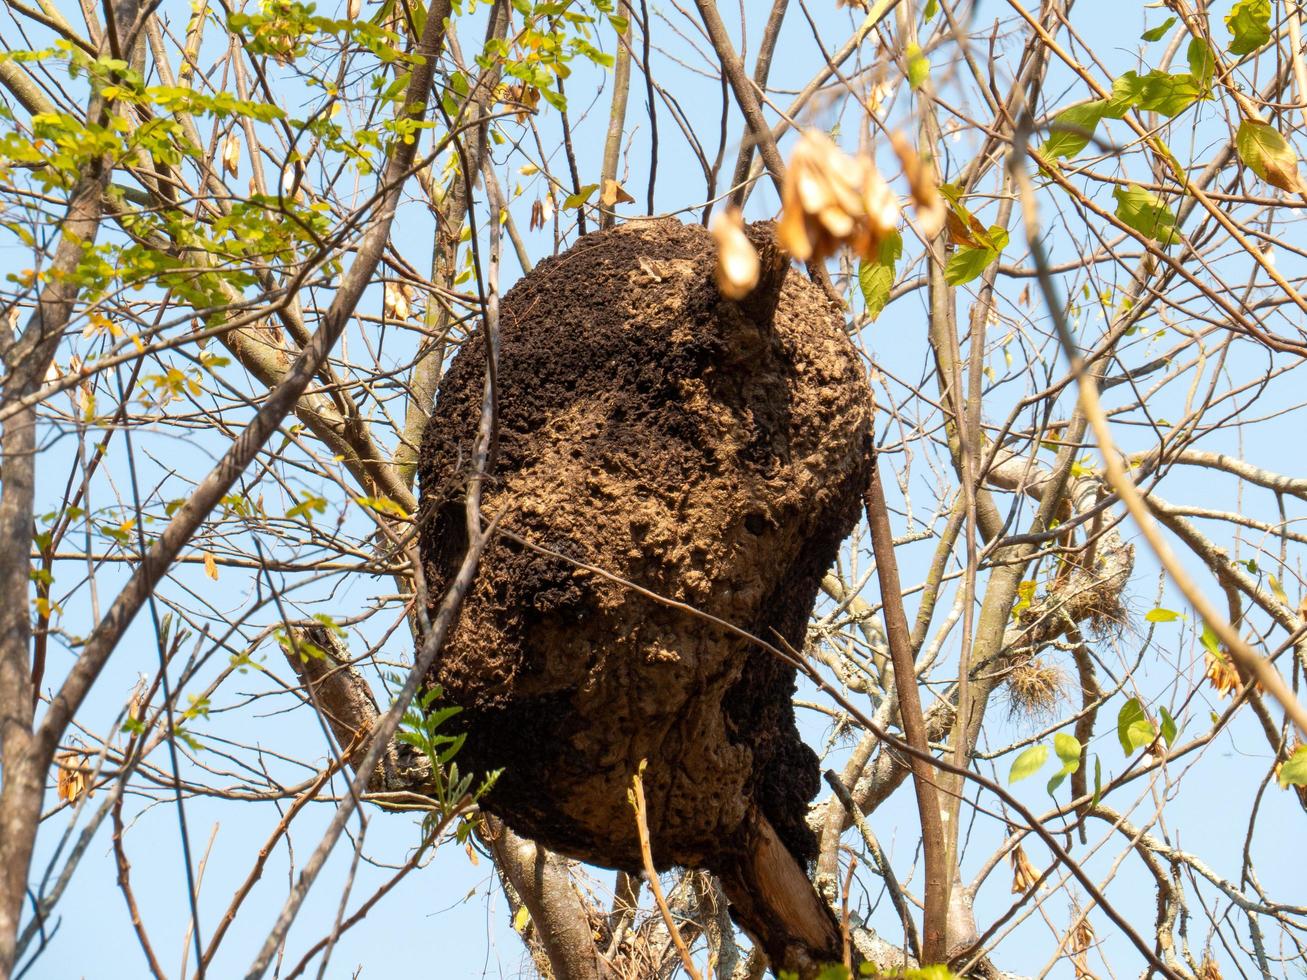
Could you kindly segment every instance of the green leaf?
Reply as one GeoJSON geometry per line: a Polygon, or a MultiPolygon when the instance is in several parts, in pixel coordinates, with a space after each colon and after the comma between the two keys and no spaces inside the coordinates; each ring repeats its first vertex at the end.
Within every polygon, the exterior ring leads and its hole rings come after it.
{"type": "Polygon", "coordinates": [[[1161,39],[1169,31],[1176,21],[1176,17],[1170,17],[1161,25],[1145,32],[1141,35],[1141,39],[1148,42],[1153,42],[1161,39]]]}
{"type": "Polygon", "coordinates": [[[1075,772],[1079,767],[1082,750],[1082,745],[1075,736],[1059,732],[1054,735],[1054,746],[1055,752],[1064,765],[1072,767],[1067,772],[1075,772]]]}
{"type": "Polygon", "coordinates": [[[1124,224],[1147,237],[1164,245],[1172,244],[1176,236],[1176,218],[1160,197],[1136,185],[1132,184],[1125,188],[1119,187],[1113,188],[1113,195],[1117,202],[1116,215],[1124,224]]]}
{"type": "Polygon", "coordinates": [[[877,319],[888,301],[895,277],[895,266],[902,253],[902,236],[897,230],[893,230],[880,244],[877,261],[871,262],[864,260],[859,264],[858,275],[859,283],[866,307],[868,319],[873,322],[877,319]]]}
{"type": "Polygon", "coordinates": [[[945,272],[946,283],[951,286],[961,285],[976,279],[993,262],[999,258],[999,251],[986,247],[960,247],[947,261],[945,272]]]}
{"type": "Polygon", "coordinates": [[[937,13],[939,8],[938,0],[927,0],[924,10],[923,17],[923,22],[927,23],[931,21],[937,13]]]}
{"type": "Polygon", "coordinates": [[[1307,744],[1297,748],[1291,757],[1280,766],[1278,777],[1279,784],[1283,789],[1291,785],[1298,786],[1307,786],[1307,744]]]}
{"type": "Polygon", "coordinates": [[[917,89],[925,82],[928,77],[931,65],[918,45],[913,44],[908,47],[906,54],[908,72],[907,73],[910,86],[913,90],[917,89]]]}
{"type": "Polygon", "coordinates": [[[562,204],[562,209],[578,208],[587,202],[588,200],[598,188],[599,184],[592,184],[583,186],[575,193],[565,198],[562,204]]]}
{"type": "Polygon", "coordinates": [[[1268,584],[1277,599],[1286,606],[1290,606],[1288,597],[1275,575],[1268,575],[1268,584]]]}
{"type": "Polygon", "coordinates": [[[523,935],[530,921],[530,915],[525,905],[521,905],[515,914],[512,921],[512,926],[514,930],[523,935]]]}
{"type": "Polygon", "coordinates": [[[1215,68],[1215,55],[1207,41],[1202,38],[1194,37],[1190,41],[1187,48],[1187,60],[1193,78],[1204,93],[1210,90],[1215,68]]]}
{"type": "Polygon", "coordinates": [[[1098,756],[1095,756],[1095,763],[1094,794],[1091,803],[1091,809],[1097,806],[1101,800],[1102,792],[1102,784],[1101,761],[1098,756]]]}
{"type": "Polygon", "coordinates": [[[1241,123],[1236,135],[1235,144],[1239,157],[1258,177],[1276,187],[1292,193],[1298,193],[1304,188],[1298,172],[1298,161],[1294,151],[1276,128],[1259,120],[1244,119],[1241,123]]]}
{"type": "Polygon", "coordinates": [[[1106,114],[1118,119],[1131,105],[1142,111],[1155,112],[1170,117],[1175,116],[1206,94],[1193,75],[1188,73],[1176,74],[1154,71],[1142,76],[1133,71],[1127,71],[1113,82],[1113,98],[1106,114]]]}
{"type": "Polygon", "coordinates": [[[1047,784],[1047,792],[1052,795],[1065,779],[1069,775],[1073,774],[1079,769],[1082,746],[1078,739],[1071,735],[1064,733],[1055,733],[1054,738],[1054,751],[1063,764],[1058,772],[1054,774],[1047,784]]]}
{"type": "Polygon", "coordinates": [[[1047,760],[1049,752],[1047,745],[1039,744],[1030,747],[1021,752],[1013,763],[1009,776],[1009,783],[1014,783],[1035,773],[1044,765],[1047,760]]]}
{"type": "Polygon", "coordinates": [[[1178,620],[1181,614],[1175,611],[1159,607],[1151,610],[1144,617],[1146,621],[1154,623],[1161,623],[1172,622],[1178,620]]]}
{"type": "Polygon", "coordinates": [[[1214,654],[1221,654],[1219,639],[1217,635],[1210,625],[1204,622],[1204,627],[1200,637],[1200,643],[1206,650],[1214,654]]]}
{"type": "Polygon", "coordinates": [[[1130,756],[1140,749],[1150,745],[1156,737],[1156,732],[1152,723],[1147,717],[1139,698],[1132,698],[1123,705],[1118,715],[1117,726],[1119,740],[1126,755],[1130,756]]]}
{"type": "Polygon", "coordinates": [[[1165,707],[1159,707],[1159,713],[1162,719],[1161,728],[1161,736],[1168,746],[1173,746],[1178,732],[1178,726],[1174,719],[1165,707]]]}
{"type": "Polygon", "coordinates": [[[1234,54],[1243,55],[1256,51],[1270,40],[1270,19],[1271,9],[1270,0],[1239,0],[1224,20],[1232,38],[1227,50],[1234,54]]]}
{"type": "Polygon", "coordinates": [[[1109,104],[1104,99],[1068,108],[1056,116],[1050,125],[1049,137],[1040,145],[1040,153],[1050,159],[1073,158],[1081,152],[1092,139],[1095,129],[1106,113],[1109,104]]]}

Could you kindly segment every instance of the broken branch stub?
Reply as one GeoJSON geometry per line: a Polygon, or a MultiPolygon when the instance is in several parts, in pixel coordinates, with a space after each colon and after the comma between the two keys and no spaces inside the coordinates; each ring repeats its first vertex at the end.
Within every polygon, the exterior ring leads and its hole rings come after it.
{"type": "MultiPolygon", "coordinates": [[[[521,834],[587,862],[632,871],[641,867],[640,845],[627,797],[632,775],[647,758],[648,825],[655,864],[712,868],[740,893],[731,896],[744,925],[760,937],[779,966],[791,939],[839,956],[838,929],[819,899],[795,902],[812,923],[778,929],[766,919],[796,912],[743,892],[760,879],[755,866],[761,841],[807,885],[801,868],[817,851],[803,817],[819,786],[817,761],[794,727],[794,669],[735,634],[577,565],[576,560],[765,637],[800,647],[822,576],[856,521],[869,472],[871,407],[868,387],[838,310],[815,285],[790,271],[767,223],[746,229],[760,256],[759,286],[738,302],[723,299],[714,283],[714,243],[704,229],[661,219],[584,236],[570,251],[539,263],[503,299],[497,380],[498,457],[484,493],[483,511],[520,540],[501,536],[491,547],[431,678],[462,711],[450,722],[468,732],[458,765],[504,772],[482,804],[521,834]]],[[[485,347],[476,333],[452,362],[426,433],[421,460],[421,549],[432,603],[442,595],[467,540],[462,496],[484,385],[485,347]]]]}

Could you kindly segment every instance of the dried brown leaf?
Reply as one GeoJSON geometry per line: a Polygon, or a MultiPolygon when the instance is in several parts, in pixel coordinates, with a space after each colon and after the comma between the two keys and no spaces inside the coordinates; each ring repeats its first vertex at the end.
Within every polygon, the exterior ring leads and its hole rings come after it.
{"type": "Polygon", "coordinates": [[[616,180],[606,178],[603,183],[603,187],[601,195],[601,203],[606,207],[611,209],[618,204],[629,203],[634,203],[635,199],[629,194],[624,189],[616,180]]]}

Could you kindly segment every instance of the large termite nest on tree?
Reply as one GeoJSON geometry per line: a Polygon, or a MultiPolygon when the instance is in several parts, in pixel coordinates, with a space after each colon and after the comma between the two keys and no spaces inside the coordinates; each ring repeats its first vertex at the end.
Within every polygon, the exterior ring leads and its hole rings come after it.
{"type": "MultiPolygon", "coordinates": [[[[820,580],[856,521],[869,472],[870,392],[837,308],[777,252],[769,223],[748,229],[762,256],[762,281],[745,301],[724,301],[713,282],[715,244],[703,229],[666,220],[635,223],[587,237],[524,277],[502,300],[497,378],[497,450],[482,502],[483,515],[527,541],[709,614],[779,645],[801,646],[820,580]]],[[[501,536],[484,552],[476,580],[430,678],[462,712],[450,723],[469,733],[458,760],[460,769],[504,770],[484,805],[525,836],[592,863],[627,869],[640,867],[639,841],[627,791],[642,760],[656,864],[717,867],[746,846],[750,812],[762,812],[796,858],[810,860],[816,848],[803,816],[819,785],[816,755],[798,737],[792,703],[796,672],[773,654],[705,619],[501,536]]],[[[485,336],[478,332],[465,343],[445,376],[421,451],[421,547],[433,612],[454,575],[466,545],[465,497],[486,374],[485,336]]]]}

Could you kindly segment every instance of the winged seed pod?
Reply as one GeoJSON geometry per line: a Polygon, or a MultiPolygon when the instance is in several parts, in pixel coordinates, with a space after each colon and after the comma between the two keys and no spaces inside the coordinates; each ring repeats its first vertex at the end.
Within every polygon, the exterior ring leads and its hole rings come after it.
{"type": "Polygon", "coordinates": [[[1013,875],[1011,890],[1012,894],[1022,894],[1036,883],[1039,876],[1022,847],[1018,844],[1008,855],[1013,875]]]}
{"type": "Polygon", "coordinates": [[[925,238],[934,238],[944,226],[947,212],[944,200],[939,191],[933,167],[929,166],[903,134],[895,130],[890,137],[892,146],[902,165],[905,177],[908,181],[916,212],[917,228],[925,238]]]}
{"type": "Polygon", "coordinates": [[[777,227],[778,242],[799,261],[821,261],[845,244],[865,260],[873,261],[878,257],[881,241],[897,228],[900,210],[896,197],[868,156],[848,157],[823,133],[810,129],[803,134],[792,155],[782,187],[782,214],[777,227]]]}
{"type": "Polygon", "coordinates": [[[710,230],[718,248],[714,276],[719,292],[728,300],[741,300],[757,286],[760,273],[760,265],[758,253],[745,234],[740,209],[731,208],[714,216],[710,230]]]}
{"type": "Polygon", "coordinates": [[[66,751],[56,756],[55,762],[58,769],[57,780],[57,793],[59,798],[74,805],[83,795],[93,795],[90,789],[91,771],[83,753],[75,751],[66,751]]]}
{"type": "Polygon", "coordinates": [[[223,169],[228,176],[237,177],[241,158],[241,145],[238,137],[233,133],[227,136],[223,143],[221,158],[223,169]]]}
{"type": "Polygon", "coordinates": [[[1219,696],[1223,698],[1228,697],[1239,688],[1241,683],[1238,673],[1228,656],[1223,651],[1219,653],[1208,649],[1205,653],[1205,668],[1204,677],[1219,696]]]}
{"type": "Polygon", "coordinates": [[[385,320],[403,321],[408,319],[411,313],[411,291],[407,285],[393,281],[387,281],[384,286],[383,297],[383,316],[385,320]]]}
{"type": "Polygon", "coordinates": [[[1094,977],[1088,966],[1088,955],[1095,942],[1095,933],[1087,918],[1082,917],[1071,934],[1069,943],[1076,980],[1087,980],[1094,977]]]}
{"type": "Polygon", "coordinates": [[[552,219],[555,210],[552,195],[548,194],[542,199],[536,200],[532,206],[529,228],[532,231],[542,228],[552,219]]]}

